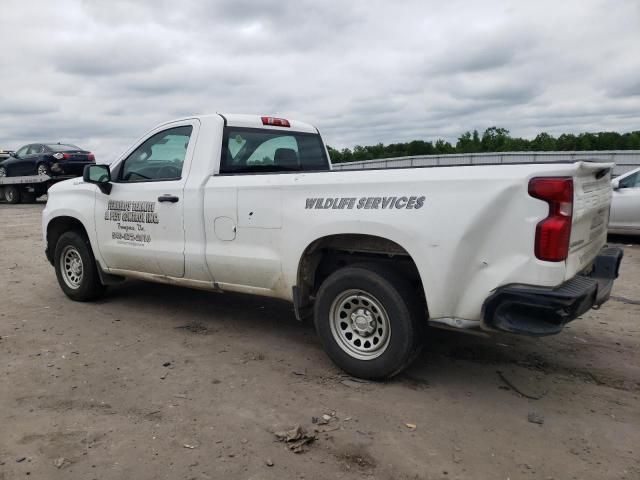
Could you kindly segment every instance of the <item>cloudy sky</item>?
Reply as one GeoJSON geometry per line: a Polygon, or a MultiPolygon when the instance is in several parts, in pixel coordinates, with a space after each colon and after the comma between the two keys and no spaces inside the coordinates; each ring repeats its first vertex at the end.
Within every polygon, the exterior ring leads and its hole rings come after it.
{"type": "Polygon", "coordinates": [[[14,149],[29,141],[69,141],[95,151],[99,161],[111,161],[149,128],[165,120],[196,113],[227,112],[269,114],[308,121],[319,127],[330,145],[337,147],[444,137],[452,142],[465,130],[495,125],[507,128],[515,135],[532,136],[542,130],[552,133],[609,130],[627,131],[640,129],[640,0],[515,0],[511,1],[403,0],[235,0],[231,1],[171,0],[136,1],[120,0],[0,0],[0,147],[14,149]]]}

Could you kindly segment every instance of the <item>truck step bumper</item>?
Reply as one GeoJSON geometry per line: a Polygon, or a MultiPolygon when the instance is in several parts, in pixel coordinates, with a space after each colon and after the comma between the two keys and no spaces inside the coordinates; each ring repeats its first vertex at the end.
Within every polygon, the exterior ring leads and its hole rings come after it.
{"type": "Polygon", "coordinates": [[[541,336],[559,333],[567,323],[581,315],[591,308],[596,308],[609,299],[614,280],[617,278],[624,250],[617,247],[604,247],[594,261],[593,268],[589,274],[581,274],[555,288],[551,288],[522,285],[509,285],[498,288],[483,304],[483,314],[485,323],[489,328],[520,334],[535,336],[541,336]]]}

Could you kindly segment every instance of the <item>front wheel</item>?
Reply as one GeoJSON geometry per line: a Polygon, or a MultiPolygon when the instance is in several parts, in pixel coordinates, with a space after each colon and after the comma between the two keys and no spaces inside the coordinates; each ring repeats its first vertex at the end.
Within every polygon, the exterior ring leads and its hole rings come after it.
{"type": "Polygon", "coordinates": [[[7,176],[7,172],[5,167],[0,167],[0,177],[5,177],[7,176]]]}
{"type": "Polygon", "coordinates": [[[97,298],[104,292],[105,288],[100,281],[96,263],[88,239],[73,230],[61,235],[55,247],[54,265],[59,285],[65,294],[74,301],[89,301],[97,298]]]}
{"type": "Polygon", "coordinates": [[[422,326],[426,320],[426,312],[418,298],[414,287],[403,277],[392,270],[373,264],[365,264],[341,268],[329,276],[320,287],[315,304],[315,324],[317,332],[326,351],[335,364],[348,373],[357,377],[371,379],[385,379],[397,374],[409,365],[420,350],[422,326]]]}

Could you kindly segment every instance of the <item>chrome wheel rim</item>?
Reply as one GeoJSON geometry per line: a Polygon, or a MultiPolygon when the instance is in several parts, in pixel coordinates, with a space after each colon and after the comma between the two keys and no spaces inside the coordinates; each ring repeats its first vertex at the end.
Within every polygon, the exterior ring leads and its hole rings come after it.
{"type": "Polygon", "coordinates": [[[82,259],[77,249],[73,246],[68,245],[64,248],[61,254],[61,271],[64,282],[70,289],[77,289],[80,287],[83,277],[84,272],[82,259]]]}
{"type": "Polygon", "coordinates": [[[370,360],[378,357],[384,353],[388,347],[391,335],[389,316],[379,300],[369,293],[359,290],[348,290],[337,296],[331,306],[330,313],[330,325],[333,338],[342,350],[354,358],[362,360],[370,360]]]}
{"type": "Polygon", "coordinates": [[[47,169],[45,165],[44,164],[40,164],[37,168],[37,174],[41,176],[43,175],[47,175],[47,169]]]}
{"type": "Polygon", "coordinates": [[[6,177],[6,172],[5,168],[0,168],[0,177],[6,177]]]}

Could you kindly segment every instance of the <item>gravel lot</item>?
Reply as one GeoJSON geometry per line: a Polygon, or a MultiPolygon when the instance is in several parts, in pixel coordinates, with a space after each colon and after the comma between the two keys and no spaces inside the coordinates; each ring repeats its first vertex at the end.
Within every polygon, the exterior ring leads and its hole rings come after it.
{"type": "Polygon", "coordinates": [[[626,245],[622,273],[614,292],[616,299],[574,323],[559,336],[537,339],[498,335],[486,338],[434,330],[424,353],[407,373],[387,383],[362,383],[346,377],[324,356],[311,325],[296,322],[290,304],[256,297],[216,294],[135,282],[112,288],[104,299],[94,304],[73,303],[62,294],[43,252],[40,229],[41,205],[0,205],[0,361],[0,478],[87,479],[324,479],[347,478],[420,479],[640,479],[640,245],[626,245]],[[298,423],[318,437],[301,453],[293,453],[272,432],[289,428],[298,423]]]}

